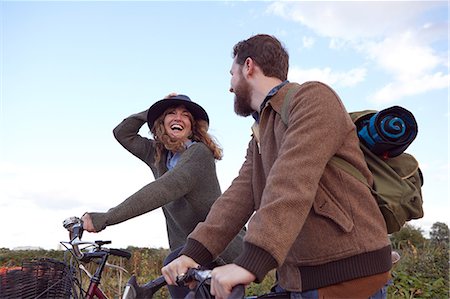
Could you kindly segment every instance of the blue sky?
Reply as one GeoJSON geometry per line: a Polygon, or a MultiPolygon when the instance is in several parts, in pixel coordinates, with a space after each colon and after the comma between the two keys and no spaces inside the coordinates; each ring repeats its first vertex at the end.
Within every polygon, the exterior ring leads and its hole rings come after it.
{"type": "MultiPolygon", "coordinates": [[[[146,109],[154,102],[171,92],[187,94],[206,109],[211,120],[210,131],[224,148],[224,159],[216,164],[222,191],[228,187],[240,168],[250,136],[251,119],[236,116],[233,111],[233,96],[229,91],[232,46],[237,42],[260,32],[275,35],[284,43],[290,54],[290,81],[319,80],[331,85],[338,93],[348,110],[380,109],[399,104],[414,113],[419,126],[419,132],[415,142],[406,150],[419,160],[425,179],[423,190],[425,218],[410,222],[426,231],[437,221],[449,223],[449,111],[448,2],[416,1],[387,2],[360,1],[344,2],[210,1],[180,1],[176,2],[62,1],[1,1],[0,188],[1,233],[0,247],[37,246],[52,250],[67,236],[61,224],[64,218],[90,211],[104,211],[122,201],[154,178],[146,165],[124,150],[113,138],[112,130],[124,117],[146,109]]],[[[85,235],[86,239],[110,239],[115,246],[167,247],[164,217],[159,209],[121,224],[109,227],[98,235],[85,235]]],[[[145,126],[140,133],[149,136],[145,126]]]]}

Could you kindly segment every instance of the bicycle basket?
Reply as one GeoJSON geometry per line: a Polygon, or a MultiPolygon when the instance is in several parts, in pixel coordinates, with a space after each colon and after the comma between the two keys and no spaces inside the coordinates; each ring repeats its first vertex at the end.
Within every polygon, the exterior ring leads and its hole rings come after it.
{"type": "Polygon", "coordinates": [[[66,264],[57,260],[46,258],[24,260],[21,267],[4,271],[0,276],[0,298],[11,299],[22,298],[20,299],[70,298],[72,287],[72,280],[73,274],[71,268],[66,264]]]}

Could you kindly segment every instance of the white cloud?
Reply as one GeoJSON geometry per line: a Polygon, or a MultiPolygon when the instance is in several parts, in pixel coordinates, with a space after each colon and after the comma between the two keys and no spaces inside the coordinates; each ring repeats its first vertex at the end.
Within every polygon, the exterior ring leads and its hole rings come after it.
{"type": "Polygon", "coordinates": [[[335,72],[328,68],[318,69],[320,68],[303,69],[292,67],[289,72],[289,80],[291,81],[302,82],[314,80],[323,82],[327,84],[332,85],[346,87],[354,86],[360,82],[364,81],[367,72],[365,68],[355,68],[350,70],[346,72],[335,72]]]}
{"type": "MultiPolygon", "coordinates": [[[[430,10],[438,7],[447,8],[446,2],[426,1],[375,2],[359,1],[349,2],[276,2],[269,6],[268,12],[302,24],[315,32],[320,36],[330,38],[329,49],[338,50],[349,47],[364,55],[366,59],[373,62],[382,70],[392,76],[388,83],[370,97],[372,101],[385,103],[436,89],[448,88],[449,75],[443,75],[444,68],[448,69],[448,50],[438,51],[435,43],[447,41],[448,29],[448,22],[421,21],[422,16],[430,10]]],[[[355,73],[342,74],[332,74],[330,70],[326,68],[321,70],[315,69],[307,71],[294,70],[293,77],[303,78],[304,73],[327,80],[331,83],[335,82],[344,86],[351,86],[359,82],[366,74],[360,70],[355,73]],[[336,79],[343,78],[347,79],[343,81],[336,79]]]]}
{"type": "Polygon", "coordinates": [[[299,22],[315,31],[322,36],[352,40],[364,38],[371,38],[385,35],[394,32],[402,31],[407,28],[415,18],[426,10],[440,4],[436,2],[422,1],[411,1],[381,2],[377,1],[371,2],[366,1],[324,2],[303,1],[301,2],[276,2],[270,5],[267,10],[268,12],[293,21],[299,22]]]}
{"type": "Polygon", "coordinates": [[[342,39],[336,38],[331,38],[329,44],[330,49],[337,50],[339,50],[345,47],[348,43],[348,42],[342,39]]]}
{"type": "Polygon", "coordinates": [[[306,48],[310,48],[314,45],[315,41],[316,40],[312,37],[303,37],[302,39],[303,47],[306,48]]]}
{"type": "Polygon", "coordinates": [[[431,75],[425,75],[422,77],[416,77],[409,80],[401,80],[395,81],[386,85],[375,93],[370,99],[373,103],[383,103],[385,104],[397,101],[405,96],[422,94],[429,91],[437,89],[445,88],[449,86],[450,79],[450,75],[439,72],[431,75]]]}
{"type": "Polygon", "coordinates": [[[377,43],[370,42],[365,45],[365,49],[369,56],[376,61],[382,68],[391,73],[400,81],[404,82],[421,76],[445,64],[445,58],[439,57],[431,47],[427,45],[421,45],[417,35],[413,32],[405,32],[405,33],[388,37],[382,41],[377,43]]]}
{"type": "MultiPolygon", "coordinates": [[[[0,209],[2,213],[0,219],[0,227],[6,228],[13,226],[13,230],[5,229],[0,240],[0,247],[35,246],[47,249],[55,249],[60,241],[67,241],[68,235],[62,226],[62,221],[66,218],[72,216],[80,216],[87,211],[104,211],[118,204],[145,184],[149,180],[148,170],[144,168],[128,171],[124,169],[105,170],[84,170],[64,166],[41,169],[0,161],[0,209]],[[43,232],[34,233],[33,229],[37,224],[43,232]]],[[[87,240],[101,239],[114,241],[114,246],[125,247],[129,245],[153,247],[168,247],[164,217],[162,211],[159,209],[127,221],[116,226],[112,226],[101,232],[101,236],[85,235],[87,240]],[[146,230],[146,238],[142,238],[142,231],[137,231],[136,227],[146,230]]]]}
{"type": "MultiPolygon", "coordinates": [[[[56,211],[62,214],[69,210],[77,210],[77,215],[84,213],[87,209],[92,210],[104,211],[121,202],[147,183],[149,176],[144,169],[133,169],[133,171],[117,168],[113,170],[106,169],[96,170],[76,169],[76,167],[50,167],[42,169],[4,162],[0,164],[0,205],[3,209],[12,209],[21,203],[28,203],[28,208],[38,207],[42,210],[56,211]],[[124,173],[134,173],[124,180],[124,173]]],[[[60,217],[68,217],[72,215],[63,215],[60,217]]]]}

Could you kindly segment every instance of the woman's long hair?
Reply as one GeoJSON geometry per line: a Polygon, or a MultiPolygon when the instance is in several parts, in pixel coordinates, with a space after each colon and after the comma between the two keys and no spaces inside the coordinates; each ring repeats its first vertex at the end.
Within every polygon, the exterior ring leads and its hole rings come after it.
{"type": "MultiPolygon", "coordinates": [[[[155,121],[151,130],[155,141],[156,141],[155,164],[160,162],[164,150],[167,150],[175,152],[184,151],[186,148],[183,141],[170,138],[165,129],[164,124],[164,119],[170,109],[166,109],[155,121]]],[[[189,114],[189,118],[191,122],[192,135],[188,137],[190,140],[204,143],[211,151],[216,160],[222,160],[223,152],[213,137],[207,132],[209,127],[208,123],[204,120],[201,119],[195,120],[190,112],[189,114]]]]}

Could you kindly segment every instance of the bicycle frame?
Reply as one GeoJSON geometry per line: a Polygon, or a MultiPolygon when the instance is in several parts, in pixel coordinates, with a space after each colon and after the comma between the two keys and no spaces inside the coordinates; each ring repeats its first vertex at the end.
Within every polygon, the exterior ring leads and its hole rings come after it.
{"type": "Polygon", "coordinates": [[[98,265],[93,276],[87,270],[83,269],[90,278],[89,285],[85,296],[83,296],[83,291],[80,285],[80,297],[87,299],[91,299],[95,298],[102,299],[108,299],[107,297],[100,287],[103,270],[107,264],[108,257],[112,255],[129,259],[131,257],[131,253],[120,249],[106,248],[102,247],[103,245],[112,243],[109,241],[101,241],[89,242],[81,241],[81,237],[83,232],[83,222],[78,217],[72,217],[64,220],[63,225],[69,232],[71,242],[61,242],[78,261],[89,263],[93,260],[99,260],[98,265]],[[87,245],[94,250],[90,252],[84,252],[80,250],[79,245],[87,245]],[[68,247],[64,244],[69,244],[71,248],[68,247]]]}
{"type": "MultiPolygon", "coordinates": [[[[86,299],[91,299],[95,298],[102,299],[108,299],[108,298],[101,288],[100,288],[103,270],[108,264],[107,262],[109,255],[117,255],[118,251],[120,254],[125,252],[118,249],[107,249],[105,248],[101,250],[89,253],[84,253],[81,261],[89,262],[93,259],[99,259],[98,265],[93,276],[81,263],[79,268],[84,271],[89,278],[89,284],[86,292],[84,296],[81,290],[80,292],[80,297],[86,299]]],[[[117,268],[119,266],[113,266],[117,268]]],[[[121,269],[125,271],[127,270],[121,269]]]]}
{"type": "Polygon", "coordinates": [[[96,297],[99,299],[108,299],[106,295],[104,293],[100,288],[101,277],[102,273],[107,261],[108,256],[106,253],[102,258],[100,264],[97,268],[95,273],[91,278],[90,276],[90,281],[88,289],[86,296],[86,299],[92,299],[96,297]]]}
{"type": "Polygon", "coordinates": [[[99,299],[108,299],[101,289],[98,287],[99,283],[91,282],[86,296],[86,299],[92,299],[96,297],[99,299]]]}

